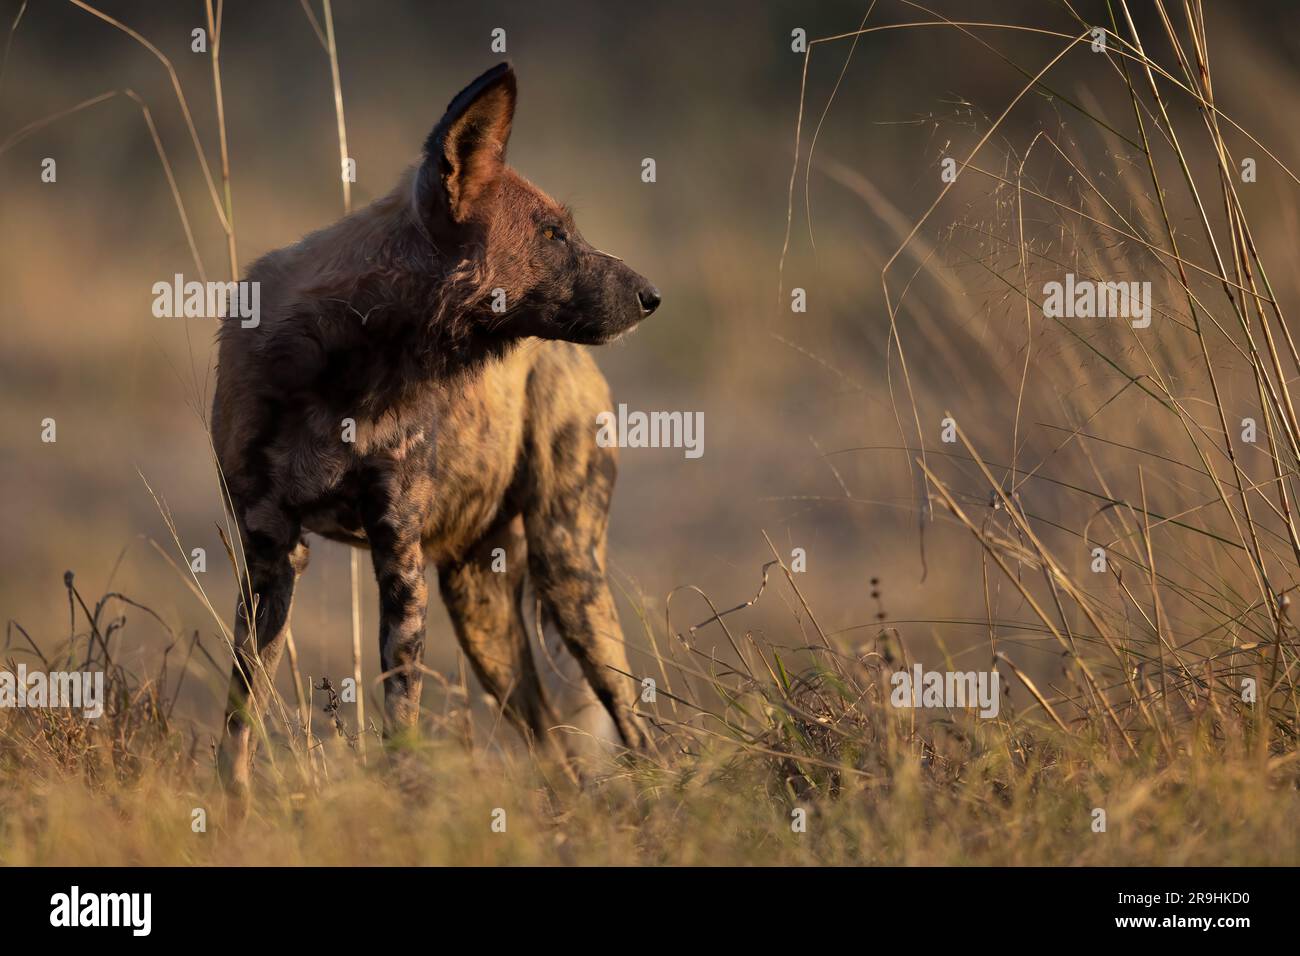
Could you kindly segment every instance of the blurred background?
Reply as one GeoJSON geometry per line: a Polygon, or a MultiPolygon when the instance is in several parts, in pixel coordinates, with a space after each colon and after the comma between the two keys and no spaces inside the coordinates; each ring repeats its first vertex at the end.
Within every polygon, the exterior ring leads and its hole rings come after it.
{"type": "MultiPolygon", "coordinates": [[[[986,590],[970,533],[929,515],[912,461],[918,430],[933,451],[944,412],[952,411],[990,462],[1010,464],[1022,374],[1036,405],[1021,409],[1015,454],[1031,468],[1060,445],[1062,435],[1125,383],[1018,301],[1000,278],[1019,273],[1015,251],[997,246],[1019,230],[1015,189],[967,172],[890,270],[911,391],[891,339],[880,271],[939,194],[941,159],[967,154],[1025,85],[1067,42],[1049,33],[943,27],[893,29],[817,44],[809,60],[791,49],[794,28],[818,39],[875,26],[937,19],[923,7],[899,2],[461,3],[340,0],[333,6],[356,207],[387,193],[455,92],[502,56],[490,50],[492,29],[502,27],[521,88],[509,159],[524,175],[573,208],[586,238],[624,258],[663,290],[664,307],[631,338],[596,353],[617,400],[632,409],[704,412],[704,456],[687,460],[679,449],[624,450],[609,547],[628,634],[640,643],[636,604],[662,629],[667,593],[694,584],[725,609],[755,596],[771,538],[787,564],[796,546],[808,555],[800,586],[820,624],[846,652],[872,642],[882,612],[921,654],[937,639],[967,667],[987,667],[986,590]],[[807,312],[791,312],[790,289],[806,290],[807,312]],[[645,157],[656,159],[657,182],[640,181],[645,157]]],[[[139,42],[69,1],[4,2],[0,6],[6,51],[0,90],[0,610],[48,648],[68,637],[67,569],[88,601],[115,590],[153,607],[179,634],[195,632],[225,667],[214,621],[151,542],[180,559],[144,478],[170,510],[184,547],[207,550],[206,588],[224,617],[233,614],[235,583],[216,529],[222,513],[198,408],[212,399],[213,324],[152,316],[152,284],[195,268],[162,163],[134,91],[156,124],[209,278],[229,279],[226,243],[166,67],[139,42]],[[118,94],[27,132],[23,128],[111,90],[118,94]],[[57,443],[41,442],[44,418],[57,421],[57,443]],[[41,182],[44,158],[57,160],[57,182],[41,182]]],[[[342,215],[338,144],[329,59],[302,4],[226,3],[220,53],[239,266],[342,215]]],[[[1045,132],[1139,223],[1151,183],[1132,145],[1078,113],[1080,106],[1132,139],[1134,114],[1120,73],[1081,45],[1052,70],[1050,88],[1025,95],[978,156],[976,165],[1012,180],[1020,161],[1037,189],[1076,201],[1085,190],[1076,171],[1035,135],[1045,132]]],[[[1253,1],[1211,9],[1219,104],[1286,163],[1300,153],[1296,116],[1300,21],[1294,2],[1253,1]]],[[[219,190],[220,162],[211,57],[191,52],[191,30],[206,25],[203,3],[99,2],[98,9],[136,30],[172,62],[219,190]]],[[[351,670],[347,555],[345,548],[319,541],[295,603],[294,629],[305,674],[343,676],[351,670]]],[[[1295,304],[1296,184],[1260,157],[1260,177],[1243,196],[1280,300],[1295,304]]],[[[1023,24],[1076,37],[1081,31],[1066,2],[934,2],[943,16],[1023,24]]],[[[1140,405],[1117,401],[1089,426],[1146,448],[1180,440],[1140,405]]],[[[802,644],[789,594],[774,589],[736,621],[778,643],[802,644]]],[[[1181,395],[1203,396],[1192,347],[1158,312],[1152,336],[1181,395]]],[[[1045,205],[1024,205],[1025,239],[1066,262],[1081,243],[1045,205]]],[[[1146,278],[1151,259],[1108,234],[1088,240],[1114,256],[1108,278],[1146,278]]],[[[215,676],[187,687],[185,709],[214,731],[225,685],[215,676]]],[[[136,613],[123,650],[148,670],[167,637],[136,613]]],[[[455,641],[436,601],[430,612],[428,666],[455,670],[455,641]]],[[[1146,477],[1153,507],[1172,514],[1204,498],[1181,481],[1146,477]]],[[[1025,487],[1041,515],[1078,526],[1088,519],[1054,487],[1025,487]]],[[[367,559],[362,592],[367,673],[377,669],[377,604],[367,559]]],[[[1196,219],[1174,206],[1189,259],[1209,255],[1196,219]]],[[[1087,485],[1095,479],[1087,458],[1059,456],[1048,470],[1087,485]]],[[[1223,388],[1244,407],[1257,400],[1225,351],[1223,388]]],[[[696,595],[673,598],[675,631],[709,615],[696,595]]],[[[1144,348],[1124,328],[1094,330],[1129,356],[1144,348]]],[[[1134,468],[1107,475],[1117,492],[1138,487],[1134,468]]],[[[1186,309],[1159,280],[1156,309],[1186,309]]],[[[1182,121],[1199,122],[1187,97],[1170,97],[1182,121]]],[[[1007,588],[995,613],[1013,619],[1020,609],[1007,588]]],[[[1029,653],[1020,663],[1034,674],[1052,666],[1029,653]]],[[[723,638],[707,627],[695,637],[703,648],[723,638]]],[[[1140,26],[1154,21],[1149,4],[1135,3],[1140,26]]],[[[1104,3],[1072,6],[1100,20],[1104,3]]],[[[972,508],[989,495],[969,481],[972,508]]]]}

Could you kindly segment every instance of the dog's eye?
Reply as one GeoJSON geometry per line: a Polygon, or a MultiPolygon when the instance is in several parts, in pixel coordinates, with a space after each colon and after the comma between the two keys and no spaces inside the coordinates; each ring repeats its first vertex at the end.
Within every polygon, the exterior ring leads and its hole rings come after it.
{"type": "Polygon", "coordinates": [[[544,237],[549,240],[556,240],[563,241],[566,239],[566,235],[560,227],[552,225],[544,226],[543,233],[544,237]]]}

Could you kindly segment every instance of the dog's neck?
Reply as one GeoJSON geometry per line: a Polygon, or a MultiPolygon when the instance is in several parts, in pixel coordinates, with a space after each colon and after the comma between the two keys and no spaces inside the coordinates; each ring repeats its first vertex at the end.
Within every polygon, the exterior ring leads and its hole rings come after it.
{"type": "Polygon", "coordinates": [[[326,351],[344,353],[332,362],[348,368],[361,380],[356,383],[382,405],[404,400],[411,392],[434,385],[452,387],[480,373],[485,365],[506,355],[520,340],[495,328],[487,302],[490,291],[475,259],[438,246],[427,229],[422,229],[408,200],[410,192],[400,185],[391,194],[303,241],[306,255],[319,264],[303,293],[303,310],[317,315],[326,334],[326,351]]]}

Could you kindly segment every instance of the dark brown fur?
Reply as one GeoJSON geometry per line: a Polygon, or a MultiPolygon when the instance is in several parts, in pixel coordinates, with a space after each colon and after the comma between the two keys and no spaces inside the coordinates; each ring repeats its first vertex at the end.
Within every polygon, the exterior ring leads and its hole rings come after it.
{"type": "Polygon", "coordinates": [[[616,449],[597,447],[595,416],[611,406],[606,384],[589,356],[573,343],[605,342],[632,327],[658,305],[658,294],[642,277],[581,239],[568,212],[504,164],[516,93],[514,73],[504,63],[485,74],[455,98],[426,143],[423,158],[385,199],[254,263],[247,278],[261,283],[261,322],[250,329],[228,319],[219,335],[219,375],[213,414],[215,448],[238,522],[256,611],[252,631],[241,603],[220,769],[230,785],[246,786],[250,753],[250,710],[263,704],[287,636],[294,585],[307,563],[306,531],[370,549],[379,586],[386,733],[408,732],[417,723],[427,599],[425,567],[432,563],[459,640],[480,679],[526,736],[543,740],[554,721],[539,684],[519,609],[525,572],[628,747],[641,748],[646,740],[637,717],[622,636],[605,577],[605,525],[616,471],[616,449]],[[492,571],[493,549],[506,551],[507,573],[492,571]],[[494,289],[505,290],[504,313],[491,308],[494,289]],[[355,442],[343,441],[345,418],[355,421],[355,442]]]}

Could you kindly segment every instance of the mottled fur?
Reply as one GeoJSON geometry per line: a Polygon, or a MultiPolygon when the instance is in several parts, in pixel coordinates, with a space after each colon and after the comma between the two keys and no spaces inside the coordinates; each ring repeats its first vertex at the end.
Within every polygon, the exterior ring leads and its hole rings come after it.
{"type": "Polygon", "coordinates": [[[641,748],[646,740],[637,718],[622,637],[605,576],[605,530],[616,467],[616,449],[597,447],[595,416],[611,406],[606,384],[588,354],[572,343],[600,344],[631,328],[658,305],[658,294],[641,276],[580,238],[569,212],[504,164],[516,96],[515,75],[504,63],[483,75],[456,97],[426,142],[423,157],[388,196],[330,226],[256,261],[246,277],[261,283],[261,322],[250,329],[228,320],[219,334],[219,374],[213,413],[215,448],[241,532],[248,573],[243,592],[255,595],[254,639],[242,603],[236,621],[236,651],[220,765],[228,784],[246,786],[251,749],[249,709],[264,701],[287,635],[294,585],[307,563],[306,531],[370,549],[379,586],[386,734],[408,733],[417,722],[427,594],[425,568],[432,563],[458,638],[482,682],[526,736],[539,741],[554,722],[539,682],[518,607],[526,575],[628,747],[641,748]],[[506,573],[492,570],[493,549],[507,553],[506,573]],[[496,289],[504,290],[506,311],[491,309],[496,289]],[[344,420],[355,421],[355,441],[344,441],[344,420]]]}

